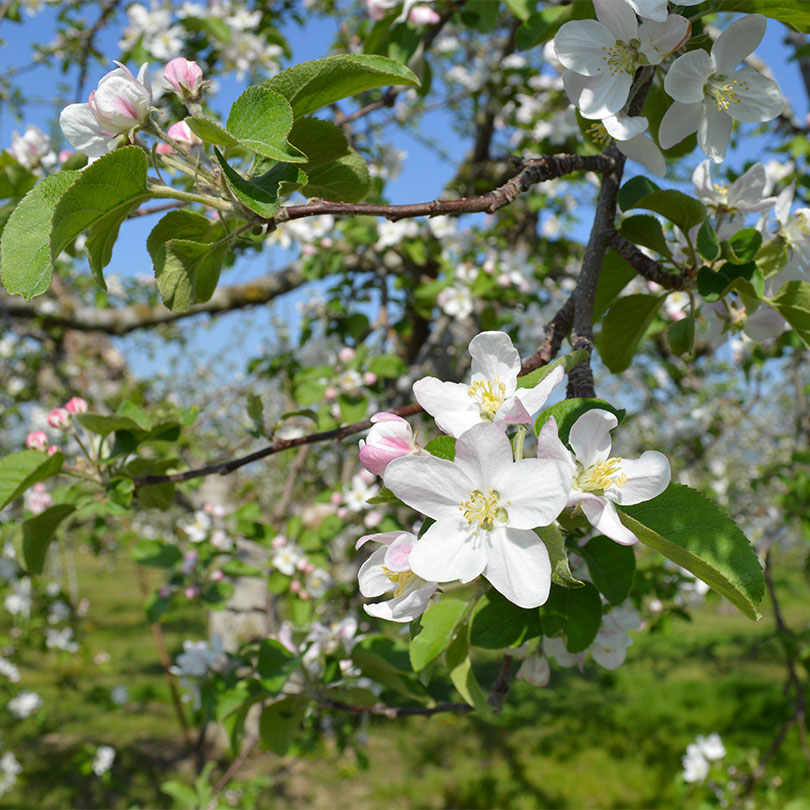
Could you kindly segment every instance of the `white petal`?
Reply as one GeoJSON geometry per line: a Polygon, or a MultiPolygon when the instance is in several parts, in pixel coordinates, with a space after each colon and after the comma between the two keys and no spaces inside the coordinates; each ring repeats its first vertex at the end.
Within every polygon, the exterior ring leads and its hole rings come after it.
{"type": "Polygon", "coordinates": [[[559,60],[564,67],[586,76],[594,76],[605,70],[606,61],[605,50],[614,47],[616,39],[605,25],[595,20],[580,20],[565,23],[559,30],[554,39],[554,46],[559,60]]]}
{"type": "Polygon", "coordinates": [[[760,341],[779,336],[784,331],[786,324],[784,319],[780,313],[771,307],[763,304],[753,314],[746,318],[743,327],[744,332],[754,340],[760,341]]]}
{"type": "Polygon", "coordinates": [[[437,520],[443,518],[457,515],[460,501],[467,498],[475,486],[456,464],[448,460],[430,456],[405,456],[391,462],[386,469],[384,477],[385,485],[406,504],[437,520]]]}
{"type": "Polygon", "coordinates": [[[661,22],[667,18],[667,0],[627,0],[630,6],[643,18],[661,22]]]}
{"type": "Polygon", "coordinates": [[[783,226],[787,223],[792,205],[795,192],[795,182],[781,191],[777,198],[774,209],[774,215],[780,225],[783,226]]]}
{"type": "Polygon", "coordinates": [[[355,549],[361,548],[366,542],[371,541],[389,545],[401,535],[406,533],[398,530],[388,532],[371,534],[363,536],[356,541],[355,549]]]}
{"type": "Polygon", "coordinates": [[[657,65],[665,58],[679,48],[681,44],[688,39],[691,28],[690,22],[685,18],[679,15],[671,14],[662,22],[650,21],[643,23],[639,30],[640,50],[647,58],[650,64],[657,65]]]}
{"type": "Polygon", "coordinates": [[[638,21],[630,6],[623,2],[615,2],[615,0],[593,0],[595,13],[598,20],[607,27],[617,40],[621,40],[625,42],[637,37],[639,28],[638,21]]]}
{"type": "Polygon", "coordinates": [[[456,444],[455,463],[473,485],[472,489],[486,489],[492,486],[513,464],[512,446],[502,426],[491,423],[480,423],[461,435],[456,444]]]}
{"type": "Polygon", "coordinates": [[[433,377],[424,377],[413,384],[414,395],[417,401],[435,420],[440,429],[451,436],[457,437],[472,426],[481,422],[480,411],[474,399],[468,395],[469,387],[459,383],[441,381],[433,377]]]}
{"type": "Polygon", "coordinates": [[[409,561],[409,556],[417,541],[416,535],[408,533],[401,533],[384,551],[384,565],[391,571],[399,573],[410,570],[409,561]]]}
{"type": "Polygon", "coordinates": [[[556,422],[552,416],[543,426],[540,431],[537,438],[537,458],[560,461],[566,463],[573,473],[576,467],[572,454],[565,446],[559,438],[556,422]]]}
{"type": "Polygon", "coordinates": [[[737,82],[735,89],[736,100],[731,103],[727,111],[730,116],[736,120],[743,122],[762,122],[770,120],[781,114],[784,108],[784,100],[778,85],[773,80],[750,68],[743,68],[732,75],[731,80],[737,82]]]}
{"type": "Polygon", "coordinates": [[[379,548],[363,563],[358,572],[358,580],[360,593],[366,597],[376,597],[386,592],[394,589],[395,585],[383,572],[383,566],[385,558],[386,548],[379,548]]]}
{"type": "Polygon", "coordinates": [[[487,556],[486,567],[483,572],[486,579],[507,599],[522,608],[533,608],[538,607],[547,601],[551,582],[551,568],[547,549],[534,532],[507,527],[496,529],[488,533],[487,556]]]}
{"type": "Polygon", "coordinates": [[[431,582],[444,582],[456,580],[467,583],[482,573],[487,562],[487,555],[478,547],[479,542],[471,527],[460,518],[436,521],[420,539],[410,556],[411,570],[420,577],[431,582]]]}
{"type": "Polygon", "coordinates": [[[401,622],[409,622],[421,615],[427,608],[430,598],[436,590],[436,583],[431,582],[420,588],[403,594],[390,600],[374,604],[364,605],[364,610],[370,615],[387,620],[401,622]]]}
{"type": "Polygon", "coordinates": [[[616,142],[617,147],[626,157],[643,165],[652,173],[660,177],[664,177],[666,173],[666,162],[660,150],[651,139],[645,135],[639,135],[629,140],[616,142]]]}
{"type": "Polygon", "coordinates": [[[515,390],[517,376],[521,366],[519,354],[513,345],[509,335],[504,332],[488,331],[476,335],[469,344],[469,352],[472,358],[471,371],[473,382],[479,379],[491,381],[499,380],[506,385],[506,397],[511,396],[515,390]]]}
{"type": "Polygon", "coordinates": [[[108,153],[114,146],[114,137],[107,133],[103,133],[99,124],[87,103],[69,104],[60,114],[60,125],[65,136],[74,148],[92,157],[100,156],[108,153]]]}
{"type": "Polygon", "coordinates": [[[698,130],[702,116],[703,103],[685,104],[675,101],[667,110],[660,124],[658,141],[662,149],[668,149],[698,130]]]}
{"type": "Polygon", "coordinates": [[[695,103],[704,100],[704,85],[715,70],[710,56],[704,50],[695,50],[680,56],[671,66],[665,78],[664,86],[667,94],[677,101],[687,104],[695,103]]]}
{"type": "Polygon", "coordinates": [[[584,117],[591,119],[601,119],[618,113],[626,103],[633,76],[623,71],[615,75],[606,72],[596,76],[583,76],[569,71],[563,75],[564,87],[569,98],[578,108],[584,117]]]}
{"type": "Polygon", "coordinates": [[[524,459],[513,464],[509,470],[494,482],[493,486],[501,495],[501,505],[506,509],[508,516],[507,526],[519,529],[532,529],[539,526],[546,526],[556,519],[567,503],[572,481],[572,470],[570,465],[563,461],[554,461],[546,459],[524,459]]]}
{"type": "Polygon", "coordinates": [[[765,34],[767,23],[766,18],[760,14],[750,14],[736,20],[724,29],[713,45],[711,51],[718,74],[727,74],[732,72],[742,60],[755,50],[762,40],[765,34]]]}
{"type": "Polygon", "coordinates": [[[648,127],[648,121],[646,117],[640,116],[629,117],[620,113],[620,114],[606,118],[602,122],[609,135],[619,141],[629,140],[644,132],[648,127]]]}
{"type": "Polygon", "coordinates": [[[693,186],[697,195],[703,199],[715,202],[719,202],[719,196],[713,185],[711,174],[711,162],[707,159],[699,164],[692,174],[692,178],[693,186]]]}
{"type": "Polygon", "coordinates": [[[621,487],[612,486],[608,494],[611,499],[620,504],[629,505],[652,499],[663,492],[669,484],[671,479],[670,466],[667,457],[656,451],[646,451],[637,459],[622,459],[621,470],[627,477],[625,484],[621,487]]]}
{"type": "Polygon", "coordinates": [[[724,112],[717,109],[714,103],[708,100],[702,104],[703,113],[698,130],[698,144],[706,156],[716,163],[723,162],[729,143],[732,126],[732,118],[724,112]]]}
{"type": "Polygon", "coordinates": [[[610,412],[600,409],[591,409],[578,418],[572,427],[569,434],[569,444],[576,455],[576,459],[585,469],[599,461],[603,461],[608,458],[612,442],[610,434],[610,430],[616,427],[618,423],[616,416],[610,412]]]}
{"type": "Polygon", "coordinates": [[[581,505],[583,512],[591,525],[604,535],[623,545],[634,545],[639,539],[621,523],[613,503],[604,498],[596,497],[591,497],[582,500],[581,505]]]}
{"type": "Polygon", "coordinates": [[[563,380],[565,372],[562,366],[558,366],[533,388],[521,388],[516,390],[514,397],[520,401],[525,409],[529,414],[534,415],[545,403],[554,388],[563,380]]]}

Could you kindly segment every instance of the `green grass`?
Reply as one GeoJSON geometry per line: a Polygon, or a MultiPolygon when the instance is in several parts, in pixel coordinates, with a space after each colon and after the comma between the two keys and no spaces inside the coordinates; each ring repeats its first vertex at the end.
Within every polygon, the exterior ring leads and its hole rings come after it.
{"type": "MultiPolygon", "coordinates": [[[[371,808],[670,808],[707,806],[705,792],[688,788],[680,779],[680,758],[697,734],[721,733],[728,752],[725,762],[749,768],[769,745],[789,709],[782,692],[784,669],[768,606],[760,623],[751,623],[718,598],[709,598],[691,622],[672,622],[666,632],[638,634],[625,665],[612,674],[589,663],[584,673],[555,669],[546,690],[515,682],[506,708],[497,726],[471,716],[441,715],[397,721],[376,719],[366,724],[368,767],[365,771],[352,751],[339,752],[328,736],[309,753],[282,760],[268,753],[255,754],[240,775],[271,778],[258,807],[371,808]]],[[[0,807],[157,807],[170,805],[158,786],[168,778],[192,779],[195,767],[183,748],[150,631],[144,621],[140,594],[131,564],[120,556],[114,571],[92,558],[82,558],[81,595],[91,599],[90,613],[83,626],[83,650],[73,657],[29,650],[23,661],[22,685],[41,693],[46,703],[41,713],[4,732],[4,741],[25,766],[14,792],[0,799],[0,807]],[[112,780],[106,783],[82,772],[91,751],[102,742],[117,748],[112,780]],[[131,701],[124,709],[111,705],[108,692],[119,682],[128,685],[131,701]],[[101,650],[111,655],[106,665],[92,663],[101,650]]],[[[810,778],[793,731],[769,767],[755,806],[810,808],[810,778]],[[775,777],[781,784],[766,790],[775,777]]],[[[777,571],[787,621],[796,628],[806,627],[810,616],[806,585],[793,560],[783,560],[777,571]]],[[[185,638],[203,638],[206,632],[199,613],[189,606],[164,625],[167,647],[174,656],[185,638]]],[[[498,661],[481,661],[481,681],[493,678],[498,661]]]]}

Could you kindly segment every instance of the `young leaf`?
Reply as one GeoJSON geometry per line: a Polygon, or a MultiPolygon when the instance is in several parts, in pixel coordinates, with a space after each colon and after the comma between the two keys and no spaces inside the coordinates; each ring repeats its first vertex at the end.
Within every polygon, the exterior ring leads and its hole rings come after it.
{"type": "Polygon", "coordinates": [[[541,428],[550,417],[554,417],[557,425],[559,437],[564,443],[568,442],[569,432],[574,423],[587,411],[593,409],[604,409],[616,414],[619,424],[624,420],[625,410],[616,408],[605,400],[594,398],[571,398],[558,403],[540,413],[535,423],[535,431],[538,435],[541,428]]]}
{"type": "Polygon", "coordinates": [[[695,318],[690,315],[680,320],[673,322],[668,328],[666,334],[668,343],[673,354],[678,355],[684,355],[689,354],[692,350],[694,342],[695,330],[695,318]]]}
{"type": "Polygon", "coordinates": [[[617,299],[603,319],[601,332],[597,344],[603,360],[610,371],[616,373],[626,370],[630,365],[640,342],[646,333],[664,298],[660,296],[641,294],[633,294],[617,299]]]}
{"type": "Polygon", "coordinates": [[[576,365],[586,359],[587,353],[583,350],[577,350],[566,355],[543,367],[536,369],[528,374],[518,377],[517,382],[517,388],[533,388],[550,374],[556,367],[561,365],[567,373],[576,365]]]}
{"type": "Polygon", "coordinates": [[[707,218],[708,213],[702,202],[679,191],[671,189],[654,191],[641,197],[628,207],[650,210],[663,216],[678,227],[685,235],[695,225],[702,223],[707,218]]]}
{"type": "Polygon", "coordinates": [[[603,259],[594,302],[594,322],[597,322],[616,299],[619,294],[636,275],[636,271],[614,250],[608,250],[603,259]]]}
{"type": "Polygon", "coordinates": [[[696,246],[701,257],[707,261],[713,261],[719,256],[720,250],[720,243],[716,231],[707,218],[702,224],[697,235],[696,246]]]}
{"type": "Polygon", "coordinates": [[[279,756],[284,755],[289,748],[305,716],[308,699],[300,695],[281,699],[264,708],[260,719],[259,728],[262,741],[267,747],[279,756]]]}
{"type": "Polygon", "coordinates": [[[729,240],[724,240],[721,245],[723,256],[730,263],[740,265],[752,262],[757,255],[762,245],[762,235],[756,228],[745,228],[732,235],[729,240]]]}
{"type": "Polygon", "coordinates": [[[584,651],[592,643],[598,632],[601,624],[602,612],[601,600],[597,588],[591,583],[585,583],[584,587],[576,589],[566,589],[552,583],[549,599],[541,609],[544,634],[551,636],[564,633],[566,641],[566,649],[572,653],[584,651]]]}
{"type": "Polygon", "coordinates": [[[637,175],[626,182],[620,189],[618,195],[618,203],[622,211],[626,211],[635,207],[637,202],[644,197],[653,192],[660,191],[660,187],[643,175],[637,175]]]}
{"type": "Polygon", "coordinates": [[[48,239],[53,213],[61,196],[81,174],[75,171],[63,171],[45,178],[32,189],[14,209],[5,225],[0,242],[0,275],[8,293],[23,295],[27,300],[46,291],[50,285],[52,270],[51,256],[48,239]]]}
{"type": "Polygon", "coordinates": [[[805,343],[810,347],[810,283],[801,281],[788,281],[781,286],[776,295],[769,302],[782,316],[805,343]]]}
{"type": "Polygon", "coordinates": [[[381,56],[364,54],[341,54],[295,65],[267,80],[263,86],[283,95],[290,103],[295,118],[297,119],[339,100],[377,87],[389,85],[404,85],[419,86],[419,80],[408,68],[394,61],[381,56]]]}
{"type": "Polygon", "coordinates": [[[456,439],[449,436],[438,436],[428,442],[424,449],[428,451],[431,455],[441,458],[453,461],[455,457],[455,449],[456,439]]]}
{"type": "Polygon", "coordinates": [[[625,218],[621,223],[619,230],[620,234],[633,243],[653,250],[667,257],[671,257],[671,251],[660,222],[657,218],[651,215],[642,214],[625,218]]]}
{"type": "Polygon", "coordinates": [[[157,255],[163,245],[171,239],[187,239],[199,242],[206,242],[215,241],[224,235],[224,228],[220,222],[211,219],[200,213],[184,210],[175,210],[164,215],[151,231],[147,239],[146,247],[154,263],[157,259],[157,255]]]}
{"type": "Polygon", "coordinates": [[[230,147],[238,145],[239,141],[225,129],[215,122],[207,118],[190,116],[184,119],[186,123],[192,131],[205,142],[218,146],[230,147]]]}
{"type": "Polygon", "coordinates": [[[749,618],[756,619],[760,616],[756,609],[764,594],[764,580],[761,567],[756,555],[745,536],[733,520],[715,504],[699,492],[681,484],[671,484],[665,492],[653,499],[636,505],[618,507],[621,520],[641,541],[697,576],[731,601],[749,618]]]}
{"type": "Polygon", "coordinates": [[[764,291],[764,280],[761,272],[754,262],[741,265],[729,263],[725,263],[716,271],[704,266],[699,269],[697,280],[697,288],[699,293],[706,301],[711,303],[718,300],[733,289],[753,298],[762,298],[764,291]]]}
{"type": "Polygon", "coordinates": [[[177,546],[158,539],[141,539],[132,545],[130,549],[131,556],[135,562],[142,566],[168,569],[180,562],[183,556],[177,546]]]}
{"type": "Polygon", "coordinates": [[[452,639],[454,630],[467,609],[467,601],[452,599],[444,599],[430,606],[421,617],[421,630],[415,637],[411,639],[409,651],[411,664],[415,672],[420,671],[443,652],[452,639]]]}
{"type": "Polygon", "coordinates": [[[63,520],[75,511],[75,506],[67,504],[58,504],[47,509],[40,514],[26,520],[22,523],[23,541],[23,556],[27,570],[30,574],[37,575],[42,572],[48,548],[59,525],[63,520]]]}
{"type": "Polygon", "coordinates": [[[351,658],[364,675],[413,700],[424,701],[427,695],[423,686],[413,675],[407,646],[402,641],[376,635],[365,637],[352,648],[351,658]]]}
{"type": "Polygon", "coordinates": [[[636,566],[635,552],[632,546],[621,545],[602,535],[592,539],[578,550],[585,560],[594,584],[611,604],[618,605],[628,597],[633,582],[636,566]]]}
{"type": "Polygon", "coordinates": [[[352,150],[349,154],[331,162],[309,169],[307,173],[309,181],[300,191],[306,197],[316,196],[327,200],[345,202],[359,202],[364,199],[370,189],[371,180],[365,160],[356,152],[352,150]]]}
{"type": "Polygon", "coordinates": [[[584,583],[573,576],[571,570],[568,556],[562,534],[556,525],[552,524],[546,527],[541,527],[534,530],[543,541],[548,551],[551,565],[551,581],[563,587],[572,588],[582,587],[584,583]]]}
{"type": "Polygon", "coordinates": [[[558,6],[551,6],[532,13],[516,33],[516,43],[519,50],[527,50],[550,40],[564,23],[572,20],[585,19],[593,16],[593,6],[589,0],[574,0],[570,4],[558,6]]]}
{"type": "Polygon", "coordinates": [[[346,136],[341,128],[328,121],[307,117],[296,121],[288,137],[291,144],[307,157],[307,167],[312,168],[331,162],[349,154],[350,150],[346,136]]]}
{"type": "Polygon", "coordinates": [[[227,255],[228,244],[210,244],[180,239],[172,239],[165,243],[164,249],[158,252],[158,258],[154,268],[157,285],[164,305],[172,311],[185,311],[195,303],[207,301],[214,292],[224,260],[227,255]]]}
{"type": "Polygon", "coordinates": [[[115,431],[132,431],[136,432],[140,431],[141,426],[130,417],[122,414],[116,414],[110,415],[90,413],[75,414],[74,420],[88,430],[100,436],[106,436],[115,431]]]}
{"type": "Polygon", "coordinates": [[[0,458],[0,509],[17,498],[27,489],[37,483],[55,475],[60,472],[64,459],[63,453],[58,452],[51,456],[35,450],[25,450],[0,458]]]}
{"type": "Polygon", "coordinates": [[[279,642],[273,639],[264,639],[260,644],[257,665],[257,669],[263,688],[270,694],[274,696],[280,693],[287,681],[299,664],[299,659],[279,642]]]}
{"type": "Polygon", "coordinates": [[[474,675],[468,653],[468,644],[465,632],[459,632],[446,651],[445,658],[451,680],[458,692],[469,705],[486,715],[491,714],[492,710],[483,691],[474,675]]]}
{"type": "Polygon", "coordinates": [[[228,132],[238,139],[240,144],[255,153],[272,159],[292,163],[302,163],[307,161],[307,156],[287,142],[287,137],[293,125],[293,112],[286,98],[265,86],[251,86],[246,89],[232,105],[226,125],[228,132]]]}
{"type": "Polygon", "coordinates": [[[527,609],[521,608],[509,601],[492,588],[479,598],[473,610],[469,630],[469,643],[474,646],[490,649],[519,646],[528,640],[540,636],[542,631],[538,609],[527,609]]]}

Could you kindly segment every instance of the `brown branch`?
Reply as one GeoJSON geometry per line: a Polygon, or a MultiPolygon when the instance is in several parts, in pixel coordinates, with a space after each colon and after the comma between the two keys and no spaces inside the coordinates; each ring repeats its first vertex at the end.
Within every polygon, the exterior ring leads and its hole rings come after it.
{"type": "Polygon", "coordinates": [[[545,328],[546,336],[544,342],[537,352],[524,361],[521,368],[520,376],[525,375],[549,363],[557,354],[565,337],[570,333],[572,327],[574,310],[574,297],[569,297],[565,303],[545,328]]]}
{"type": "Polygon", "coordinates": [[[367,215],[383,217],[393,221],[405,218],[446,214],[493,213],[509,204],[536,183],[558,178],[577,171],[611,172],[617,167],[617,158],[607,154],[593,155],[576,155],[560,154],[523,160],[517,174],[502,186],[484,194],[455,200],[438,200],[398,205],[335,202],[312,198],[307,204],[282,207],[273,218],[265,220],[272,225],[295,219],[323,214],[340,215],[367,215]]]}
{"type": "Polygon", "coordinates": [[[511,675],[513,662],[513,658],[510,654],[505,654],[502,660],[500,669],[498,675],[491,688],[487,701],[496,713],[502,711],[504,705],[510,689],[511,675]]]}
{"type": "Polygon", "coordinates": [[[393,719],[404,716],[431,716],[439,713],[450,712],[464,714],[474,711],[472,707],[464,703],[442,703],[432,707],[392,707],[379,705],[369,706],[355,706],[325,698],[318,698],[318,702],[325,707],[355,714],[369,714],[393,719]]]}
{"type": "Polygon", "coordinates": [[[211,801],[207,806],[207,810],[214,810],[218,805],[218,797],[236,774],[241,768],[257,746],[260,738],[257,736],[251,739],[245,746],[240,754],[229,767],[213,788],[211,801]]]}
{"type": "Polygon", "coordinates": [[[668,290],[683,290],[688,285],[692,278],[692,274],[687,270],[682,273],[674,273],[667,270],[660,264],[646,255],[633,244],[615,231],[610,240],[610,246],[634,269],[642,276],[648,280],[656,283],[668,290]]]}

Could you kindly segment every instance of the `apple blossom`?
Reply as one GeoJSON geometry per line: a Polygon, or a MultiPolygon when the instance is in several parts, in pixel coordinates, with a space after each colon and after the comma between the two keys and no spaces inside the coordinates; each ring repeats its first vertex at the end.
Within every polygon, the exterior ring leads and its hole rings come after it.
{"type": "Polygon", "coordinates": [[[112,766],[116,753],[115,749],[111,746],[107,745],[100,745],[97,749],[92,765],[92,769],[95,775],[100,777],[108,771],[112,766]]]}
{"type": "Polygon", "coordinates": [[[30,170],[35,170],[42,166],[46,168],[53,166],[57,159],[51,147],[50,138],[35,125],[31,124],[27,126],[24,133],[21,137],[15,130],[12,135],[12,141],[10,151],[19,164],[30,170]]]}
{"type": "Polygon", "coordinates": [[[573,481],[568,498],[568,506],[580,505],[588,521],[601,533],[621,544],[632,545],[639,539],[622,524],[613,504],[635,504],[655,497],[665,490],[670,481],[670,466],[665,456],[657,451],[645,451],[639,459],[609,458],[611,443],[610,431],[619,424],[614,414],[601,409],[592,409],[583,414],[570,429],[569,441],[573,454],[560,441],[555,420],[551,417],[542,428],[538,437],[538,457],[563,462],[568,465],[573,481]]]}
{"type": "Polygon", "coordinates": [[[88,403],[82,397],[72,397],[64,406],[65,409],[72,414],[77,414],[86,413],[88,409],[88,403]]]}
{"type": "Polygon", "coordinates": [[[355,349],[347,346],[340,349],[338,353],[338,358],[343,364],[347,364],[351,362],[354,358],[356,354],[355,349]]]}
{"type": "Polygon", "coordinates": [[[419,4],[412,7],[408,15],[408,21],[414,25],[419,27],[436,24],[441,19],[439,14],[427,5],[423,4],[419,4]]]}
{"type": "Polygon", "coordinates": [[[598,664],[609,670],[615,670],[624,663],[628,647],[633,645],[633,640],[627,631],[641,629],[643,625],[636,611],[631,608],[618,608],[603,616],[599,631],[590,648],[591,655],[598,664]]]}
{"type": "Polygon", "coordinates": [[[473,426],[483,422],[506,423],[528,423],[545,402],[553,388],[561,382],[564,372],[561,366],[554,368],[542,381],[532,388],[517,388],[517,380],[521,365],[519,355],[507,333],[490,331],[477,334],[468,345],[472,360],[470,384],[443,382],[433,377],[422,378],[413,384],[414,396],[422,407],[434,417],[439,428],[450,435],[457,437],[473,426]]]}
{"type": "Polygon", "coordinates": [[[203,73],[196,61],[191,61],[183,57],[177,57],[168,62],[163,72],[163,77],[171,86],[180,98],[184,101],[199,99],[203,84],[203,73]]]}
{"type": "Polygon", "coordinates": [[[418,543],[416,536],[408,532],[393,531],[360,537],[356,545],[357,550],[368,541],[378,542],[382,547],[373,552],[360,568],[358,574],[360,592],[363,596],[374,598],[393,590],[393,599],[364,606],[364,610],[370,615],[397,622],[409,622],[424,613],[431,597],[438,587],[437,582],[427,581],[413,573],[409,566],[409,556],[418,543]]]}
{"type": "Polygon", "coordinates": [[[77,149],[92,158],[99,157],[113,150],[121,140],[131,139],[133,133],[146,122],[151,107],[152,97],[147,64],[142,65],[137,78],[123,64],[116,62],[118,68],[109,72],[99,81],[97,89],[91,92],[88,102],[68,105],[60,114],[60,125],[68,141],[77,149]]]}
{"type": "MultiPolygon", "coordinates": [[[[668,0],[622,0],[628,4],[640,17],[661,22],[667,20],[668,10],[668,0]]],[[[698,4],[704,0],[678,0],[678,5],[683,6],[690,6],[698,4]]]]}
{"type": "Polygon", "coordinates": [[[287,576],[292,576],[295,572],[296,568],[296,564],[301,557],[300,552],[297,547],[292,544],[286,544],[277,551],[272,560],[272,565],[283,574],[287,576]]]}
{"type": "Polygon", "coordinates": [[[631,8],[624,3],[607,0],[593,0],[597,20],[577,20],[564,23],[553,40],[558,60],[569,71],[562,76],[568,98],[577,106],[584,117],[600,119],[618,113],[626,103],[636,69],[642,65],[657,65],[685,41],[690,31],[690,21],[679,15],[670,15],[662,22],[648,21],[640,25],[631,8]]]}
{"type": "Polygon", "coordinates": [[[460,435],[456,444],[455,462],[431,456],[405,456],[391,462],[385,472],[384,483],[401,500],[436,521],[410,552],[409,563],[412,571],[427,581],[445,582],[457,579],[467,583],[481,574],[509,600],[522,607],[537,607],[547,600],[550,587],[550,564],[547,549],[531,529],[550,524],[564,507],[572,475],[566,464],[546,459],[525,459],[513,462],[511,443],[500,426],[481,422],[460,435]]]}
{"type": "Polygon", "coordinates": [[[27,448],[33,450],[45,451],[48,444],[48,435],[43,431],[35,431],[27,434],[25,443],[27,448]]]}
{"type": "Polygon", "coordinates": [[[206,539],[212,526],[212,521],[209,515],[203,510],[197,510],[194,514],[193,519],[189,522],[180,523],[179,527],[187,536],[190,541],[194,543],[201,543],[206,539]]]}
{"type": "MultiPolygon", "coordinates": [[[[350,484],[345,491],[345,498],[346,508],[351,512],[361,512],[368,508],[367,501],[379,493],[379,485],[368,482],[362,474],[358,473],[352,477],[350,484]]],[[[371,476],[373,482],[374,477],[371,473],[366,473],[371,476]]]]}
{"type": "Polygon", "coordinates": [[[396,458],[413,453],[419,453],[420,449],[415,442],[411,426],[406,420],[399,416],[385,412],[381,412],[372,416],[370,420],[373,424],[365,440],[361,439],[359,443],[360,448],[359,459],[365,469],[377,475],[382,475],[388,464],[396,458]]]}
{"type": "Polygon", "coordinates": [[[70,426],[71,418],[71,413],[64,408],[53,408],[50,412],[47,418],[48,425],[54,428],[65,430],[70,426]]]}
{"type": "MultiPolygon", "coordinates": [[[[646,117],[629,117],[620,113],[614,116],[608,116],[599,123],[593,125],[586,131],[598,142],[605,142],[612,137],[620,152],[630,159],[640,163],[655,175],[663,177],[666,173],[666,163],[661,151],[649,137],[643,134],[649,125],[646,117]]],[[[574,80],[585,78],[574,76],[574,80]]]]}
{"type": "Polygon", "coordinates": [[[515,676],[518,679],[524,680],[534,686],[544,687],[548,684],[550,677],[550,666],[548,660],[542,655],[535,652],[525,658],[515,676]]]}
{"type": "Polygon", "coordinates": [[[666,150],[697,130],[699,146],[706,156],[716,163],[723,160],[729,143],[733,120],[744,122],[761,122],[773,119],[783,111],[784,103],[780,90],[775,81],[748,67],[735,70],[736,66],[756,48],[765,34],[766,18],[759,14],[751,14],[736,20],[723,31],[714,43],[710,55],[700,49],[690,51],[674,61],[665,78],[665,90],[675,100],[662,119],[659,131],[659,144],[666,150]]]}
{"type": "Polygon", "coordinates": [[[804,274],[810,269],[810,208],[800,208],[791,213],[792,204],[795,192],[795,182],[779,193],[775,203],[774,212],[778,227],[777,233],[786,242],[789,257],[787,265],[780,274],[786,280],[808,280],[804,274]]]}

